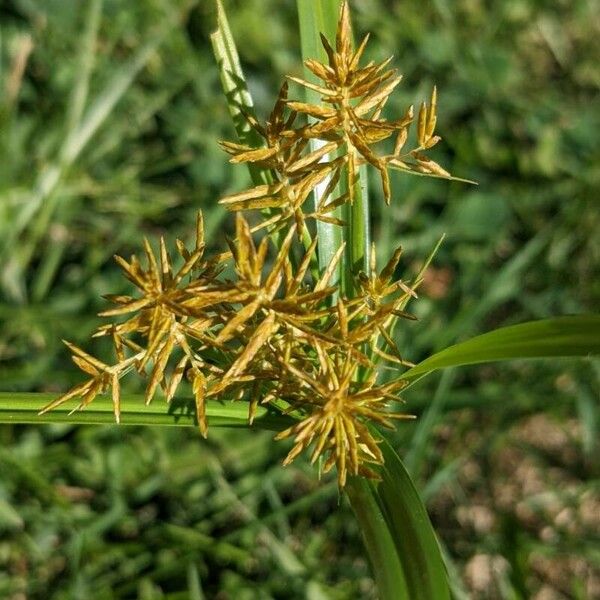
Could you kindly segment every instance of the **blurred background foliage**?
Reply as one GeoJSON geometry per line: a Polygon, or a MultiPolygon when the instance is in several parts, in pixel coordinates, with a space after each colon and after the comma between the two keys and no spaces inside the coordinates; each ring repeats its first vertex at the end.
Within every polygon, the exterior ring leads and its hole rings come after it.
{"type": "MultiPolygon", "coordinates": [[[[3,0],[0,6],[0,388],[5,391],[60,391],[78,378],[59,340],[66,338],[103,353],[88,340],[104,302],[99,296],[128,289],[111,256],[139,251],[142,235],[190,238],[197,208],[205,210],[210,245],[219,250],[232,223],[216,200],[246,184],[247,171],[227,164],[215,141],[234,136],[207,38],[213,26],[212,1],[3,0]]],[[[439,133],[445,138],[433,157],[455,174],[479,181],[479,187],[394,175],[392,208],[384,211],[377,180],[373,177],[374,238],[383,257],[402,242],[407,272],[414,271],[442,233],[448,234],[414,309],[420,318],[397,332],[407,357],[414,361],[470,335],[524,320],[597,310],[600,298],[599,192],[600,188],[600,3],[596,0],[434,0],[430,2],[353,0],[356,33],[372,32],[371,57],[393,56],[405,79],[389,108],[390,116],[427,97],[434,82],[440,91],[439,133]]],[[[307,464],[281,469],[285,445],[272,443],[270,433],[213,430],[205,443],[194,430],[1,426],[0,431],[0,597],[13,599],[206,598],[376,598],[353,515],[330,478],[321,481],[307,464]]],[[[600,513],[598,419],[600,365],[593,360],[523,363],[467,369],[431,377],[405,393],[408,404],[420,417],[414,424],[402,424],[392,440],[417,480],[444,545],[456,598],[600,598],[600,513]]],[[[290,0],[229,0],[226,5],[259,115],[266,115],[285,73],[301,73],[295,3],[290,0]]]]}

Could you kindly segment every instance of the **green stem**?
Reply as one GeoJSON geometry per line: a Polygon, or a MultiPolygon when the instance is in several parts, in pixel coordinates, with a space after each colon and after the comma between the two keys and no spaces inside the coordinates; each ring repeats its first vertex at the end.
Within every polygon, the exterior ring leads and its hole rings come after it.
{"type": "MultiPolygon", "coordinates": [[[[322,269],[326,266],[344,240],[346,244],[343,260],[339,262],[338,279],[343,295],[350,297],[354,294],[354,277],[359,270],[368,271],[368,255],[370,243],[369,207],[367,190],[366,167],[359,168],[359,176],[353,191],[354,201],[352,206],[346,206],[336,211],[335,216],[344,220],[347,224],[343,231],[338,226],[317,222],[319,264],[322,269]]],[[[330,40],[334,40],[341,2],[337,0],[297,0],[303,60],[311,57],[327,63],[327,57],[320,41],[320,32],[330,40]]],[[[318,104],[322,101],[318,92],[306,89],[306,102],[318,104]]],[[[307,80],[316,82],[316,77],[306,68],[304,74],[307,80]]],[[[317,149],[323,142],[319,140],[312,140],[312,150],[317,149]]],[[[319,198],[315,197],[315,206],[319,198]]]]}
{"type": "Polygon", "coordinates": [[[345,220],[348,224],[345,232],[346,242],[345,281],[344,292],[349,297],[353,297],[355,292],[354,285],[355,278],[360,270],[369,275],[370,229],[370,215],[367,185],[367,171],[366,166],[360,166],[358,181],[354,184],[353,197],[353,205],[345,207],[345,220]]]}
{"type": "MultiPolygon", "coordinates": [[[[335,39],[335,35],[340,4],[340,0],[297,0],[297,7],[299,20],[302,56],[304,60],[308,58],[313,58],[326,62],[327,58],[320,40],[320,33],[324,34],[328,39],[335,39]]],[[[317,221],[318,249],[319,265],[322,270],[328,265],[343,241],[342,231],[339,226],[317,221]]],[[[320,104],[320,96],[316,91],[306,89],[306,102],[320,104]]],[[[332,282],[343,281],[343,261],[340,261],[337,274],[333,277],[332,282]]],[[[318,187],[314,196],[314,205],[316,210],[319,190],[324,188],[327,184],[326,180],[318,187]]],[[[319,140],[311,140],[311,150],[316,150],[324,143],[319,140]]],[[[316,77],[306,68],[304,74],[307,80],[316,82],[316,77]]],[[[340,208],[333,214],[338,218],[342,218],[342,212],[340,208]]]]}

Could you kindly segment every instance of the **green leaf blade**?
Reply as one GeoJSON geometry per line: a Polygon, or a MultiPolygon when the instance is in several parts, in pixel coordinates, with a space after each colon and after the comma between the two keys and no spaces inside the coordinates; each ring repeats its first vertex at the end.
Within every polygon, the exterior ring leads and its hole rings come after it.
{"type": "Polygon", "coordinates": [[[403,377],[407,379],[413,379],[437,369],[504,360],[561,357],[582,357],[600,354],[600,315],[581,315],[560,317],[530,322],[501,328],[475,337],[447,348],[429,357],[405,373],[403,377]]]}
{"type": "Polygon", "coordinates": [[[351,479],[348,485],[348,497],[360,524],[377,583],[381,600],[450,600],[450,594],[447,573],[436,536],[424,505],[408,473],[397,454],[388,442],[384,440],[381,447],[386,462],[381,472],[382,481],[374,485],[361,479],[351,479]]]}
{"type": "MultiPolygon", "coordinates": [[[[0,392],[0,423],[27,424],[61,423],[78,424],[115,424],[112,401],[109,396],[98,396],[89,407],[81,411],[72,412],[72,406],[62,406],[42,415],[38,412],[57,396],[53,394],[0,392]]],[[[123,425],[139,426],[144,425],[194,427],[198,425],[194,399],[182,398],[173,399],[169,405],[157,402],[145,406],[144,396],[127,394],[121,398],[121,421],[123,425]]],[[[206,411],[210,427],[248,427],[248,403],[208,401],[206,411]]],[[[290,424],[291,420],[259,405],[254,423],[257,428],[279,431],[290,424]]]]}
{"type": "Polygon", "coordinates": [[[450,600],[450,595],[447,574],[437,539],[425,507],[408,472],[392,446],[385,439],[381,445],[385,461],[382,481],[377,487],[377,492],[403,566],[411,600],[429,600],[434,598],[438,600],[450,600]]]}
{"type": "Polygon", "coordinates": [[[356,517],[360,525],[361,532],[376,582],[381,600],[393,599],[402,600],[410,598],[402,564],[392,535],[392,531],[388,525],[374,487],[371,483],[361,477],[352,477],[348,481],[345,489],[356,517]]]}
{"type": "MultiPolygon", "coordinates": [[[[263,141],[257,132],[251,127],[246,115],[255,116],[254,105],[242,68],[236,44],[230,28],[226,13],[222,1],[217,0],[217,28],[210,36],[214,55],[217,62],[222,87],[237,136],[241,143],[256,148],[264,146],[263,141]]],[[[273,183],[269,172],[261,169],[248,162],[248,168],[252,179],[255,184],[273,183]]]]}

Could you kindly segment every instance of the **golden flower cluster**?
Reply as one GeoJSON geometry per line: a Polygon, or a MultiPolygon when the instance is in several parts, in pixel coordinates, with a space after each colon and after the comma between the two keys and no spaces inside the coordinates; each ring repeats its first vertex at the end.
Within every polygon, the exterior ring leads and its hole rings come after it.
{"type": "Polygon", "coordinates": [[[207,436],[206,400],[210,399],[246,401],[251,424],[259,402],[291,416],[297,423],[276,435],[277,439],[294,438],[285,465],[309,447],[313,462],[320,458],[325,473],[336,465],[339,485],[344,486],[348,474],[378,477],[374,466],[383,462],[374,425],[392,428],[394,419],[411,418],[389,409],[405,383],[400,377],[379,384],[377,364],[382,360],[398,367],[406,364],[391,334],[396,320],[414,318],[404,310],[420,280],[405,282],[395,276],[401,253],[399,248],[378,273],[374,246],[371,251],[368,271],[356,274],[353,297],[345,298],[332,280],[344,251],[342,246],[322,270],[314,269],[318,239],[310,239],[307,218],[343,226],[333,211],[352,199],[358,168],[367,162],[380,172],[386,203],[390,200],[389,167],[447,176],[446,171],[421,154],[440,140],[434,133],[436,117],[435,88],[429,107],[423,105],[418,117],[417,148],[402,154],[413,117],[412,107],[399,120],[387,121],[381,113],[400,77],[384,63],[359,65],[368,38],[352,51],[348,5],[343,2],[334,50],[323,37],[328,64],[307,60],[306,65],[320,80],[319,85],[292,77],[288,79],[320,93],[321,105],[288,100],[288,83],[283,85],[274,108],[264,126],[248,114],[248,121],[264,140],[265,147],[255,148],[231,142],[221,144],[235,163],[251,163],[269,173],[272,181],[223,198],[220,202],[236,213],[235,235],[228,252],[207,259],[201,213],[197,220],[195,242],[191,249],[176,240],[177,259],[173,261],[162,237],[157,254],[144,239],[144,259],[115,257],[126,277],[137,289],[135,296],[107,296],[115,307],[100,314],[116,320],[99,328],[94,335],[111,337],[116,360],[109,366],[68,342],[75,363],[90,378],[46,406],[45,412],[77,397],[83,409],[99,394],[112,390],[115,418],[120,421],[120,379],[132,370],[147,378],[146,403],[151,402],[160,387],[169,403],[185,379],[192,388],[201,434],[207,436]],[[393,153],[377,154],[373,146],[395,135],[393,153]],[[262,219],[252,228],[242,212],[259,209],[262,219]],[[306,210],[307,200],[316,194],[320,190],[311,210],[306,210]],[[233,267],[233,277],[225,277],[227,263],[233,267]],[[259,230],[264,233],[258,244],[254,237],[259,230]]]}
{"type": "Polygon", "coordinates": [[[250,124],[265,142],[265,148],[256,148],[229,142],[221,142],[222,147],[232,156],[232,163],[252,163],[273,173],[273,185],[261,185],[223,198],[220,202],[230,210],[270,209],[276,214],[259,225],[271,229],[295,220],[300,230],[306,217],[342,224],[329,213],[342,204],[352,201],[359,166],[369,164],[379,171],[386,203],[390,203],[391,193],[388,169],[393,168],[410,172],[452,179],[451,175],[424,153],[442,139],[434,133],[437,117],[437,92],[434,86],[429,106],[423,101],[417,118],[416,147],[408,151],[404,150],[414,118],[414,109],[411,105],[399,119],[387,120],[382,115],[383,109],[402,78],[394,69],[386,69],[392,58],[377,64],[370,62],[361,67],[360,62],[369,38],[365,36],[356,51],[352,51],[349,5],[344,1],[341,8],[334,50],[323,34],[321,40],[328,58],[328,65],[313,59],[305,60],[305,67],[321,81],[317,84],[291,75],[288,79],[320,95],[321,103],[317,104],[288,100],[288,83],[283,85],[272,113],[264,126],[249,116],[250,124]],[[308,213],[301,208],[312,190],[329,176],[329,183],[318,199],[315,211],[308,213]],[[375,145],[394,137],[393,152],[378,155],[375,145]],[[346,192],[331,199],[343,170],[346,176],[346,192]],[[316,122],[294,126],[300,113],[316,122]],[[306,153],[309,140],[319,140],[319,148],[306,153]]]}

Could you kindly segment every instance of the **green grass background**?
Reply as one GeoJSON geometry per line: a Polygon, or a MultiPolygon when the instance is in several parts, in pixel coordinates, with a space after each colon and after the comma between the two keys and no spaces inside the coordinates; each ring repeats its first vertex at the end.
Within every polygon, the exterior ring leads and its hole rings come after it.
{"type": "MultiPolygon", "coordinates": [[[[88,340],[104,304],[99,296],[129,289],[110,257],[139,251],[142,235],[192,238],[195,211],[205,210],[210,246],[220,250],[232,222],[216,200],[248,184],[245,168],[230,166],[215,141],[234,136],[207,38],[213,26],[212,1],[6,0],[0,4],[0,389],[4,391],[61,391],[79,378],[59,340],[64,337],[102,354],[107,349],[88,340]]],[[[373,32],[368,55],[376,60],[392,54],[404,80],[390,105],[390,116],[427,97],[434,82],[440,92],[438,130],[445,140],[432,156],[456,175],[479,181],[477,187],[394,174],[392,207],[384,209],[377,178],[371,180],[375,241],[383,258],[402,242],[406,272],[414,272],[442,233],[448,234],[415,309],[420,321],[403,326],[397,336],[408,357],[415,361],[460,339],[506,324],[556,315],[598,311],[600,296],[599,192],[600,188],[600,32],[598,0],[435,0],[430,2],[352,1],[356,33],[373,32]]],[[[0,597],[13,599],[227,598],[376,598],[376,594],[353,515],[330,477],[321,481],[304,461],[282,470],[279,464],[287,449],[266,433],[212,429],[206,442],[195,431],[124,428],[0,426],[0,597]]],[[[586,599],[600,596],[600,515],[598,422],[599,362],[590,360],[527,362],[465,369],[431,377],[406,393],[407,405],[421,417],[413,424],[401,424],[392,441],[418,481],[445,548],[456,598],[586,599]]],[[[285,73],[301,74],[297,17],[292,0],[229,0],[226,5],[259,115],[266,115],[285,73]]]]}

